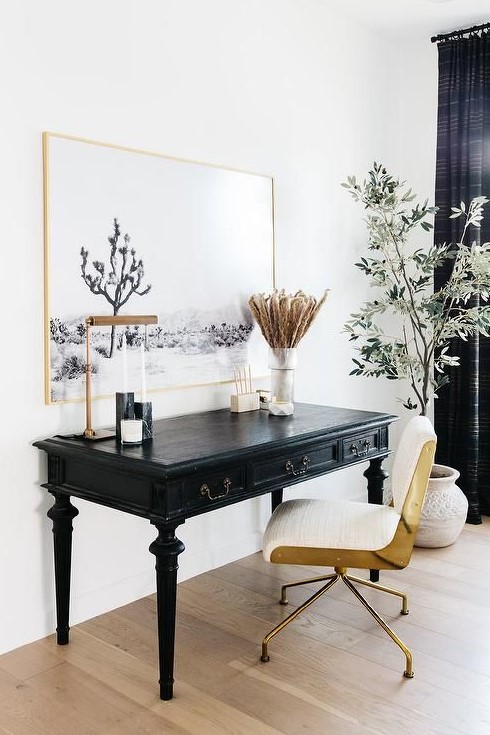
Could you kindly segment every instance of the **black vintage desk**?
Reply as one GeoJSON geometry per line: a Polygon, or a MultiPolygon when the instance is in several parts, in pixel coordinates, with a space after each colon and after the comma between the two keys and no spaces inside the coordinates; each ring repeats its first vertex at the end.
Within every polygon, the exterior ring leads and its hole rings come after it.
{"type": "Polygon", "coordinates": [[[295,403],[294,416],[275,417],[262,410],[234,415],[227,409],[165,419],[154,423],[154,439],[142,446],[121,448],[112,440],[96,443],[57,437],[35,442],[35,446],[48,453],[48,482],[43,485],[56,499],[47,516],[53,521],[58,644],[67,644],[69,640],[69,610],[72,520],[79,513],[69,500],[73,496],[147,518],[159,531],[149,548],[156,558],[157,604],[160,677],[160,698],[167,700],[172,698],[178,556],[185,546],[175,535],[176,528],[190,517],[266,493],[272,493],[272,508],[282,501],[282,488],[357,463],[370,460],[366,472],[369,502],[381,503],[385,474],[381,463],[388,453],[388,426],[397,417],[387,414],[295,403]]]}

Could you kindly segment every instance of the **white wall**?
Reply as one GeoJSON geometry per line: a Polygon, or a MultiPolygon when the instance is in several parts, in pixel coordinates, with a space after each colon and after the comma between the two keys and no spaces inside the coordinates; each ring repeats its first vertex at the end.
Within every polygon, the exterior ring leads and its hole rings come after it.
{"type": "MultiPolygon", "coordinates": [[[[397,53],[394,62],[394,72],[397,83],[398,94],[394,96],[393,148],[391,155],[393,171],[411,187],[421,201],[427,199],[433,206],[435,194],[435,177],[438,79],[437,66],[438,61],[437,45],[429,43],[429,32],[426,38],[409,43],[405,41],[397,44],[397,53]]],[[[398,405],[396,412],[401,416],[401,421],[393,427],[391,436],[395,444],[404,425],[411,414],[398,405]]],[[[429,246],[433,239],[433,231],[427,233],[419,232],[414,246],[429,246]]],[[[429,415],[433,410],[433,406],[429,406],[429,415]]]]}
{"type": "MultiPolygon", "coordinates": [[[[328,304],[301,346],[296,398],[313,402],[397,412],[392,385],[349,378],[351,350],[341,330],[348,313],[361,302],[366,285],[352,266],[364,244],[362,215],[339,184],[351,173],[363,174],[374,160],[397,161],[395,123],[403,130],[407,164],[433,165],[413,149],[410,126],[403,123],[404,110],[417,119],[418,96],[398,104],[394,65],[388,62],[395,45],[345,21],[322,0],[92,0],[76,5],[59,0],[21,0],[4,10],[0,33],[1,135],[0,140],[3,269],[0,294],[4,328],[2,347],[3,428],[1,437],[0,600],[0,653],[47,634],[54,629],[51,527],[45,515],[51,499],[38,485],[45,479],[45,457],[30,445],[37,438],[84,427],[83,405],[43,405],[43,273],[41,131],[48,130],[274,175],[276,188],[278,284],[319,294],[327,287],[332,290],[328,304]]],[[[75,501],[81,513],[75,521],[71,623],[75,623],[154,590],[153,559],[147,549],[156,534],[146,521],[75,501]]],[[[181,579],[257,550],[269,506],[266,498],[189,521],[179,532],[188,549],[181,557],[181,579]]],[[[156,417],[227,405],[229,390],[208,388],[160,394],[153,405],[156,417]]],[[[359,469],[335,474],[322,482],[333,491],[353,495],[363,491],[359,469]]],[[[112,406],[97,401],[96,424],[108,423],[112,406]]]]}

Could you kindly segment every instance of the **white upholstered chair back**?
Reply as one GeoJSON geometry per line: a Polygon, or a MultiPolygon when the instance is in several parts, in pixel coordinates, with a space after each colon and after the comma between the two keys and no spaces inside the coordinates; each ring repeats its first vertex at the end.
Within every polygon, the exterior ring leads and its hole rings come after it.
{"type": "Polygon", "coordinates": [[[418,416],[411,419],[403,431],[395,456],[392,473],[392,483],[393,503],[396,511],[401,514],[403,507],[422,448],[427,441],[436,439],[435,432],[429,419],[424,416],[418,416]]]}

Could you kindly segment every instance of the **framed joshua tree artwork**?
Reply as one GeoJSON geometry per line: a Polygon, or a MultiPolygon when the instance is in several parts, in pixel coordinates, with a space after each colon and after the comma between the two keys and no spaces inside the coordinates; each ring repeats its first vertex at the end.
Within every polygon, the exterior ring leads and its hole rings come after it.
{"type": "Polygon", "coordinates": [[[144,345],[147,390],[232,381],[234,365],[248,363],[254,375],[266,370],[266,350],[246,304],[251,293],[270,290],[274,283],[273,181],[270,177],[52,133],[43,133],[45,212],[45,383],[47,403],[83,399],[85,378],[85,317],[95,315],[157,314],[159,324],[142,327],[128,325],[91,329],[93,395],[110,395],[122,388],[123,372],[129,391],[136,388],[144,345]]]}

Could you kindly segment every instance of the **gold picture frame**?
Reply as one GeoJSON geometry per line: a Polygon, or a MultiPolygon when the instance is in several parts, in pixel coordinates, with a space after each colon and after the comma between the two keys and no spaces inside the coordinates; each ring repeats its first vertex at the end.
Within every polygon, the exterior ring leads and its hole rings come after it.
{"type": "MultiPolygon", "coordinates": [[[[248,295],[275,287],[274,181],[271,176],[168,156],[163,154],[56,133],[43,132],[45,305],[45,398],[46,404],[84,400],[84,318],[89,314],[157,313],[159,324],[145,333],[149,391],[231,382],[234,364],[248,362],[255,375],[266,371],[266,351],[248,309],[248,295]],[[134,287],[127,300],[111,303],[116,279],[134,287]],[[120,271],[125,258],[127,272],[120,271]]],[[[93,376],[94,397],[111,396],[118,387],[120,335],[92,329],[95,368],[93,376]]],[[[137,372],[137,348],[143,337],[136,327],[127,327],[129,372],[137,372]]]]}

